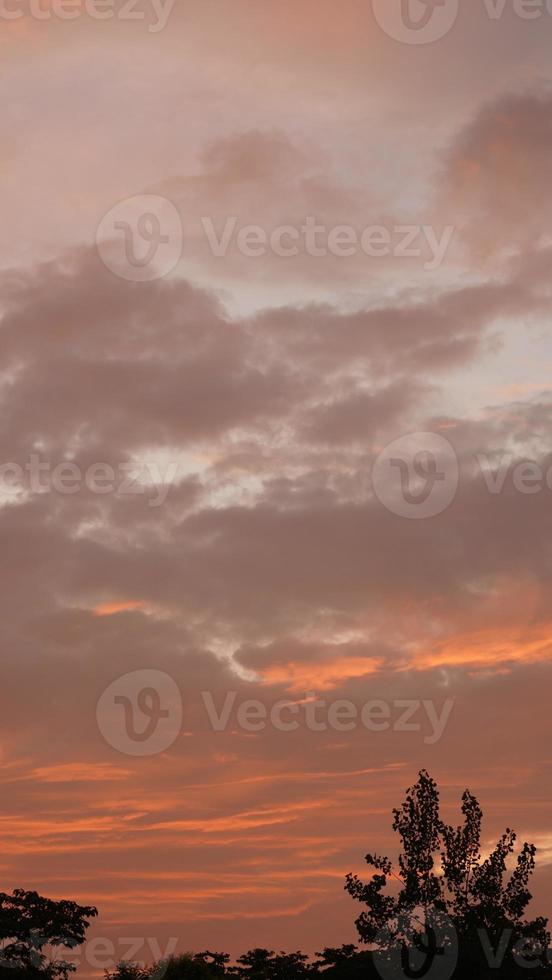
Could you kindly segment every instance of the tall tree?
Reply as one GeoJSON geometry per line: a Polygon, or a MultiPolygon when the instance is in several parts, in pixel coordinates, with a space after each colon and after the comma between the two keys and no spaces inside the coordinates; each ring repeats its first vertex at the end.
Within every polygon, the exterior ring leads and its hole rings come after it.
{"type": "Polygon", "coordinates": [[[532,897],[528,885],[535,866],[536,846],[524,842],[512,869],[508,870],[516,845],[516,834],[508,828],[489,855],[484,858],[481,851],[482,811],[475,797],[467,791],[462,796],[463,823],[456,827],[447,825],[440,817],[439,793],[435,781],[422,769],[415,785],[409,789],[401,806],[393,811],[393,829],[399,836],[401,845],[396,872],[388,857],[369,854],[365,858],[374,873],[366,884],[353,874],[347,875],[345,888],[352,897],[367,907],[355,921],[361,940],[383,950],[395,946],[424,948],[422,937],[429,933],[428,923],[431,918],[431,932],[439,925],[442,942],[459,943],[461,952],[479,947],[484,953],[484,943],[494,950],[500,938],[506,936],[507,950],[523,945],[523,956],[545,962],[550,939],[545,918],[525,919],[525,912],[532,897]],[[394,895],[385,891],[392,882],[401,886],[394,895]]]}

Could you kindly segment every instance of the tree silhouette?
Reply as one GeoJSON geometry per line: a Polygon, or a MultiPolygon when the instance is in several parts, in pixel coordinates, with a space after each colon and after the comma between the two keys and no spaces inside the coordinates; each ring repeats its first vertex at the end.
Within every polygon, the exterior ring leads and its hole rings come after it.
{"type": "Polygon", "coordinates": [[[224,975],[225,972],[230,959],[230,955],[226,953],[214,952],[207,950],[194,955],[194,960],[200,960],[209,966],[213,974],[220,975],[224,975]]]}
{"type": "Polygon", "coordinates": [[[544,970],[550,938],[545,918],[525,919],[524,914],[531,899],[528,884],[534,869],[536,848],[532,844],[524,843],[513,870],[508,872],[507,863],[515,848],[516,834],[508,828],[489,855],[483,859],[481,851],[482,811],[475,797],[467,791],[462,796],[463,824],[455,828],[441,821],[437,785],[423,769],[416,784],[408,790],[401,807],[393,811],[393,829],[399,836],[402,847],[398,860],[398,873],[387,857],[368,854],[365,861],[375,870],[371,880],[366,884],[353,874],[347,874],[345,888],[352,897],[368,907],[355,921],[361,940],[374,946],[381,955],[401,948],[403,966],[408,949],[418,949],[428,954],[428,938],[437,933],[444,953],[453,944],[458,944],[461,961],[471,962],[478,957],[483,965],[485,950],[494,952],[502,941],[502,954],[523,956],[526,976],[528,960],[544,970]],[[391,882],[401,885],[396,896],[384,891],[391,882]]]}
{"type": "Polygon", "coordinates": [[[15,980],[18,971],[30,977],[36,973],[47,973],[49,977],[66,976],[68,972],[75,970],[75,966],[64,961],[48,960],[42,951],[46,947],[63,947],[71,949],[83,944],[90,918],[97,916],[97,908],[81,906],[72,901],[55,901],[41,896],[35,891],[15,889],[12,894],[0,893],[0,969],[15,980]]]}
{"type": "Polygon", "coordinates": [[[292,980],[302,980],[310,975],[313,971],[313,966],[308,963],[308,957],[300,952],[274,954],[273,951],[261,948],[255,948],[238,958],[236,967],[230,968],[230,972],[241,980],[292,980]]]}

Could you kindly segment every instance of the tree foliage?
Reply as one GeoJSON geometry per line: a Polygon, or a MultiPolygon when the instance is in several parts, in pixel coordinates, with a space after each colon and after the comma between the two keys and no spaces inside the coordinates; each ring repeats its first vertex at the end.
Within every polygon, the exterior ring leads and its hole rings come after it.
{"type": "Polygon", "coordinates": [[[82,944],[91,919],[97,915],[97,909],[92,906],[81,906],[74,902],[65,900],[57,901],[43,897],[35,891],[15,889],[12,894],[0,893],[0,965],[4,970],[19,971],[31,975],[38,971],[51,977],[63,976],[76,968],[63,960],[47,959],[43,951],[46,947],[72,949],[82,944]]]}
{"type": "Polygon", "coordinates": [[[482,812],[477,800],[468,790],[462,798],[463,823],[453,828],[441,819],[438,787],[427,772],[422,770],[415,785],[409,789],[401,806],[393,811],[393,830],[398,834],[401,846],[395,871],[389,858],[373,854],[366,855],[366,861],[373,870],[372,878],[366,884],[353,874],[347,874],[345,888],[353,898],[366,906],[355,922],[361,941],[379,947],[416,943],[425,932],[429,912],[448,923],[461,949],[466,950],[481,942],[480,932],[493,940],[506,933],[510,950],[517,944],[523,944],[525,956],[541,957],[543,965],[550,938],[544,918],[526,919],[525,914],[532,897],[528,887],[535,865],[536,847],[524,842],[512,867],[517,835],[508,828],[487,856],[483,856],[481,838],[482,812]]]}

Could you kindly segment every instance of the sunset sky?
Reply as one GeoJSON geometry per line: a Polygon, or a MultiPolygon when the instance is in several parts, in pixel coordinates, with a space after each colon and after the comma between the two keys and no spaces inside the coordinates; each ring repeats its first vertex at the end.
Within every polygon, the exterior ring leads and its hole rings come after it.
{"type": "Polygon", "coordinates": [[[413,17],[430,13],[428,28],[406,29],[396,0],[180,0],[170,3],[108,1],[6,0],[0,6],[0,169],[0,528],[3,554],[0,768],[2,778],[0,890],[22,887],[100,908],[90,935],[107,940],[107,955],[80,968],[94,975],[128,952],[128,937],[141,937],[144,960],[176,939],[180,950],[318,949],[355,940],[356,908],[342,888],[346,872],[363,872],[366,851],[396,854],[390,814],[423,766],[439,781],[446,815],[456,821],[461,793],[468,786],[483,805],[486,846],[508,825],[538,845],[533,911],[547,915],[552,897],[550,698],[552,642],[552,338],[548,319],[552,294],[552,4],[447,0],[441,10],[410,0],[413,17]],[[284,699],[295,729],[241,724],[238,709],[251,699],[270,709],[284,699]],[[400,477],[427,462],[434,449],[438,478],[426,503],[408,502],[400,477]],[[359,709],[371,701],[381,726],[325,724],[330,706],[345,701],[359,709]],[[225,730],[217,731],[205,704],[221,709],[232,694],[225,730]],[[150,267],[140,263],[150,237],[160,247],[150,267]],[[146,737],[150,711],[163,713],[152,743],[146,737]],[[314,726],[309,722],[316,699],[326,702],[314,726]],[[315,248],[303,228],[320,227],[315,248]]]}

